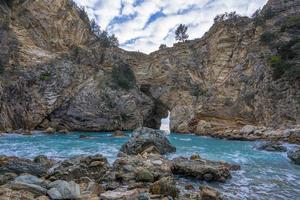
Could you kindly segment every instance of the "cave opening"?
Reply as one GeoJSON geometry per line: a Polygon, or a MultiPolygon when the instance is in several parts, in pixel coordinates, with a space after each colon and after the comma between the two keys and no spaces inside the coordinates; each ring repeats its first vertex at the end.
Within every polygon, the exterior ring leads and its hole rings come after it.
{"type": "Polygon", "coordinates": [[[170,134],[170,111],[168,111],[168,116],[166,118],[162,118],[161,121],[160,130],[162,130],[166,132],[168,134],[170,134]]]}

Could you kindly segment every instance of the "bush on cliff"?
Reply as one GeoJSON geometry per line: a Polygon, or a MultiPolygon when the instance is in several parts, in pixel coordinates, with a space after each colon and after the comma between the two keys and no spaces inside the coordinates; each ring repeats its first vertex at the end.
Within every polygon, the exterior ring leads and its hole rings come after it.
{"type": "Polygon", "coordinates": [[[267,31],[263,33],[260,37],[260,41],[265,44],[271,44],[276,38],[277,37],[275,33],[267,31]]]}
{"type": "Polygon", "coordinates": [[[136,81],[134,73],[131,69],[128,64],[122,63],[118,65],[115,65],[112,70],[112,78],[114,82],[115,83],[120,87],[127,90],[131,89],[136,86],[136,81]]]}

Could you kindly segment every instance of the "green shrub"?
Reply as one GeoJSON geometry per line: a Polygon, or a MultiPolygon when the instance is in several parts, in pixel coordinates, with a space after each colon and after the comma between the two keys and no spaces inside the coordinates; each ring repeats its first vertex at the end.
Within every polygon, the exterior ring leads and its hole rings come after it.
{"type": "Polygon", "coordinates": [[[265,44],[271,44],[271,42],[273,42],[276,38],[277,37],[275,33],[267,31],[263,33],[260,37],[260,41],[265,44]]]}
{"type": "Polygon", "coordinates": [[[131,89],[136,86],[136,81],[134,73],[131,69],[128,64],[123,63],[119,65],[115,65],[112,70],[112,78],[114,82],[115,83],[122,88],[127,90],[131,89]]]}
{"type": "Polygon", "coordinates": [[[273,13],[272,7],[271,9],[270,7],[264,11],[263,16],[265,20],[271,19],[272,18],[276,15],[274,11],[273,13]]]}
{"type": "Polygon", "coordinates": [[[290,67],[289,63],[285,61],[279,56],[272,56],[269,58],[269,62],[271,66],[273,69],[273,78],[276,80],[282,77],[284,74],[290,67]]]}
{"type": "Polygon", "coordinates": [[[40,77],[41,82],[42,81],[46,81],[50,79],[50,73],[49,72],[45,72],[41,74],[40,77]]]}
{"type": "Polygon", "coordinates": [[[295,38],[285,43],[280,44],[278,48],[278,53],[282,58],[282,59],[286,60],[290,60],[296,58],[298,55],[299,57],[300,47],[300,38],[295,38]]]}
{"type": "Polygon", "coordinates": [[[300,16],[288,16],[290,17],[286,17],[282,23],[281,30],[283,32],[289,29],[300,29],[300,16]]]}
{"type": "Polygon", "coordinates": [[[256,27],[261,26],[263,26],[265,24],[265,20],[261,17],[256,17],[254,20],[254,24],[256,27]]]}

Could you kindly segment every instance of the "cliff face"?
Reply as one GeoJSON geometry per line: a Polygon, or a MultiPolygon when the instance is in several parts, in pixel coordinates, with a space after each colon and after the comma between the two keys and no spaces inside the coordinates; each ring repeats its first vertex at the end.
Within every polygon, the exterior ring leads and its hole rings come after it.
{"type": "MultiPolygon", "coordinates": [[[[270,0],[256,20],[240,17],[218,22],[205,34],[203,38],[177,44],[173,47],[160,50],[147,55],[134,52],[128,52],[115,48],[103,48],[95,39],[88,26],[88,19],[72,4],[68,0],[36,1],[15,1],[9,4],[0,0],[1,17],[0,42],[1,47],[0,52],[1,63],[5,70],[0,77],[0,129],[30,129],[51,127],[74,130],[106,130],[125,129],[130,130],[140,126],[159,127],[161,118],[167,116],[167,110],[171,111],[171,127],[173,131],[182,132],[212,133],[226,129],[235,129],[247,124],[271,126],[275,127],[292,126],[300,123],[300,82],[298,76],[284,76],[274,80],[273,70],[269,62],[270,55],[276,54],[278,50],[272,43],[284,43],[299,37],[299,28],[282,30],[285,20],[289,17],[296,17],[300,15],[300,1],[270,0]],[[115,76],[116,72],[121,74],[130,73],[134,72],[135,78],[128,80],[132,83],[130,88],[123,87],[115,76]],[[269,44],[263,43],[260,36],[267,31],[276,32],[276,38],[269,44]],[[263,25],[255,23],[263,17],[263,25]]],[[[300,52],[293,59],[298,65],[300,52]]]]}

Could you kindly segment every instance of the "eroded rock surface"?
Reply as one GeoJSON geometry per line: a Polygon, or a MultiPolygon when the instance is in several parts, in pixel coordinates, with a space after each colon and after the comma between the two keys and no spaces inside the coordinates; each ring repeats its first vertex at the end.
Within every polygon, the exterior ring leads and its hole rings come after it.
{"type": "MultiPolygon", "coordinates": [[[[172,47],[159,50],[148,55],[137,52],[129,52],[116,48],[104,48],[96,39],[89,27],[87,17],[70,0],[39,1],[27,0],[25,4],[20,1],[10,1],[9,6],[5,0],[0,2],[0,58],[4,71],[0,76],[0,129],[4,131],[21,129],[25,130],[53,128],[57,130],[109,131],[116,130],[131,130],[143,126],[158,128],[162,117],[166,117],[169,109],[172,132],[211,134],[228,130],[238,130],[245,125],[264,126],[276,128],[293,126],[299,123],[300,118],[299,113],[299,79],[285,76],[277,80],[273,79],[268,56],[275,51],[272,46],[264,44],[260,39],[262,34],[268,31],[276,34],[276,44],[292,41],[299,32],[298,26],[292,27],[284,26],[289,17],[299,15],[299,1],[270,0],[259,16],[263,18],[267,11],[273,12],[270,18],[265,19],[263,25],[257,25],[255,18],[240,17],[215,23],[202,38],[176,44],[172,47]],[[123,74],[131,74],[131,78],[126,80],[130,88],[120,85],[118,78],[123,74]]],[[[292,60],[296,65],[299,61],[298,54],[292,60]]],[[[232,132],[232,138],[243,138],[234,136],[237,132],[232,132]]]]}

